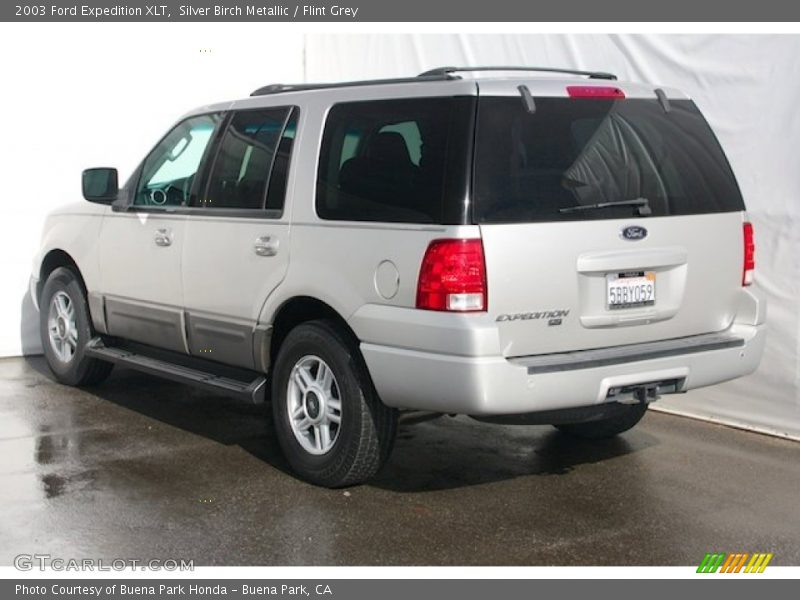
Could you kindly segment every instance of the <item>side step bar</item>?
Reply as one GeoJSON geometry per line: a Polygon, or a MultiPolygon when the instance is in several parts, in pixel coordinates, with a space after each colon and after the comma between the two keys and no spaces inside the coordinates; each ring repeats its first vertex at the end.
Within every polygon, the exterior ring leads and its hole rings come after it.
{"type": "Polygon", "coordinates": [[[246,381],[221,375],[208,370],[178,364],[143,354],[127,348],[108,346],[99,338],[94,338],[87,345],[85,351],[86,355],[174,381],[188,384],[257,404],[265,402],[266,378],[262,375],[258,375],[250,381],[246,381]]]}

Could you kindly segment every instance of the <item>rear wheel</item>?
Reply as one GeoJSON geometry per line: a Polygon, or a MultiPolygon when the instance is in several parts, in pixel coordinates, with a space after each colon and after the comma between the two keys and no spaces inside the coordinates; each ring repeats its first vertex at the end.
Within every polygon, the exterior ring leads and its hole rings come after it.
{"type": "Polygon", "coordinates": [[[302,324],[291,331],[281,345],[274,367],[272,381],[272,398],[274,419],[278,440],[292,469],[309,482],[326,487],[340,487],[362,483],[376,474],[390,454],[396,431],[397,413],[383,404],[378,397],[356,344],[332,322],[320,320],[302,324]]]}
{"type": "Polygon", "coordinates": [[[643,417],[647,409],[647,404],[641,403],[632,405],[621,405],[622,410],[612,416],[592,421],[578,423],[562,424],[554,425],[558,429],[566,434],[585,439],[603,439],[613,437],[634,427],[643,417]]]}
{"type": "Polygon", "coordinates": [[[73,271],[60,266],[51,273],[44,284],[40,301],[40,328],[43,351],[51,371],[59,382],[69,385],[89,385],[99,383],[107,377],[113,368],[111,363],[85,356],[85,347],[93,335],[88,308],[82,287],[73,271]]]}

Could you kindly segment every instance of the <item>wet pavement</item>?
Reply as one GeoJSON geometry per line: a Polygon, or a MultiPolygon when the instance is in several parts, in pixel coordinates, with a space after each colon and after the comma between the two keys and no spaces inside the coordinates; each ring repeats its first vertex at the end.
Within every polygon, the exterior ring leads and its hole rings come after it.
{"type": "Polygon", "coordinates": [[[402,424],[392,459],[374,482],[347,490],[323,490],[298,481],[287,472],[262,409],[130,371],[117,370],[105,384],[87,391],[53,384],[42,359],[0,359],[0,565],[9,565],[17,554],[47,553],[60,558],[194,559],[196,565],[377,564],[454,565],[682,565],[697,564],[707,551],[775,552],[774,565],[800,565],[800,444],[651,411],[637,428],[615,440],[593,443],[575,441],[546,426],[516,427],[483,424],[461,417],[402,424]]]}

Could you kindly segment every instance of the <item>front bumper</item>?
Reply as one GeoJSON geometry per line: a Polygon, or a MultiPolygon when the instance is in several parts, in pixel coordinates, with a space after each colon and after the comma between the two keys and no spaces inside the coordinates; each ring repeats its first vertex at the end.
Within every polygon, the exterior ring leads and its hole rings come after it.
{"type": "Polygon", "coordinates": [[[730,380],[750,373],[757,368],[764,348],[766,333],[764,325],[735,324],[723,334],[739,341],[708,350],[688,352],[651,353],[652,358],[624,357],[614,362],[586,362],[553,370],[532,368],[525,358],[509,359],[499,356],[469,357],[413,350],[362,342],[361,349],[376,388],[383,402],[389,406],[400,408],[472,415],[506,415],[589,406],[612,400],[608,394],[620,388],[665,381],[679,381],[677,391],[681,392],[730,380]]]}
{"type": "Polygon", "coordinates": [[[32,302],[37,311],[39,311],[39,302],[38,293],[39,279],[33,276],[30,276],[29,283],[29,291],[32,302]]]}

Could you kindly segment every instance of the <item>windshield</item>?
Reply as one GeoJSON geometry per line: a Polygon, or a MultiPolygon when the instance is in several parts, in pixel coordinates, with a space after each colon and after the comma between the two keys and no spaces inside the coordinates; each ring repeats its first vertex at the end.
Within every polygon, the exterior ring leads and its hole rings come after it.
{"type": "Polygon", "coordinates": [[[650,210],[646,214],[661,216],[739,211],[744,209],[742,198],[730,167],[713,133],[692,101],[672,100],[667,113],[656,99],[535,98],[535,112],[528,112],[520,97],[486,97],[480,99],[477,123],[473,191],[475,220],[480,223],[529,222],[621,218],[643,214],[639,208],[645,201],[650,210]]]}

